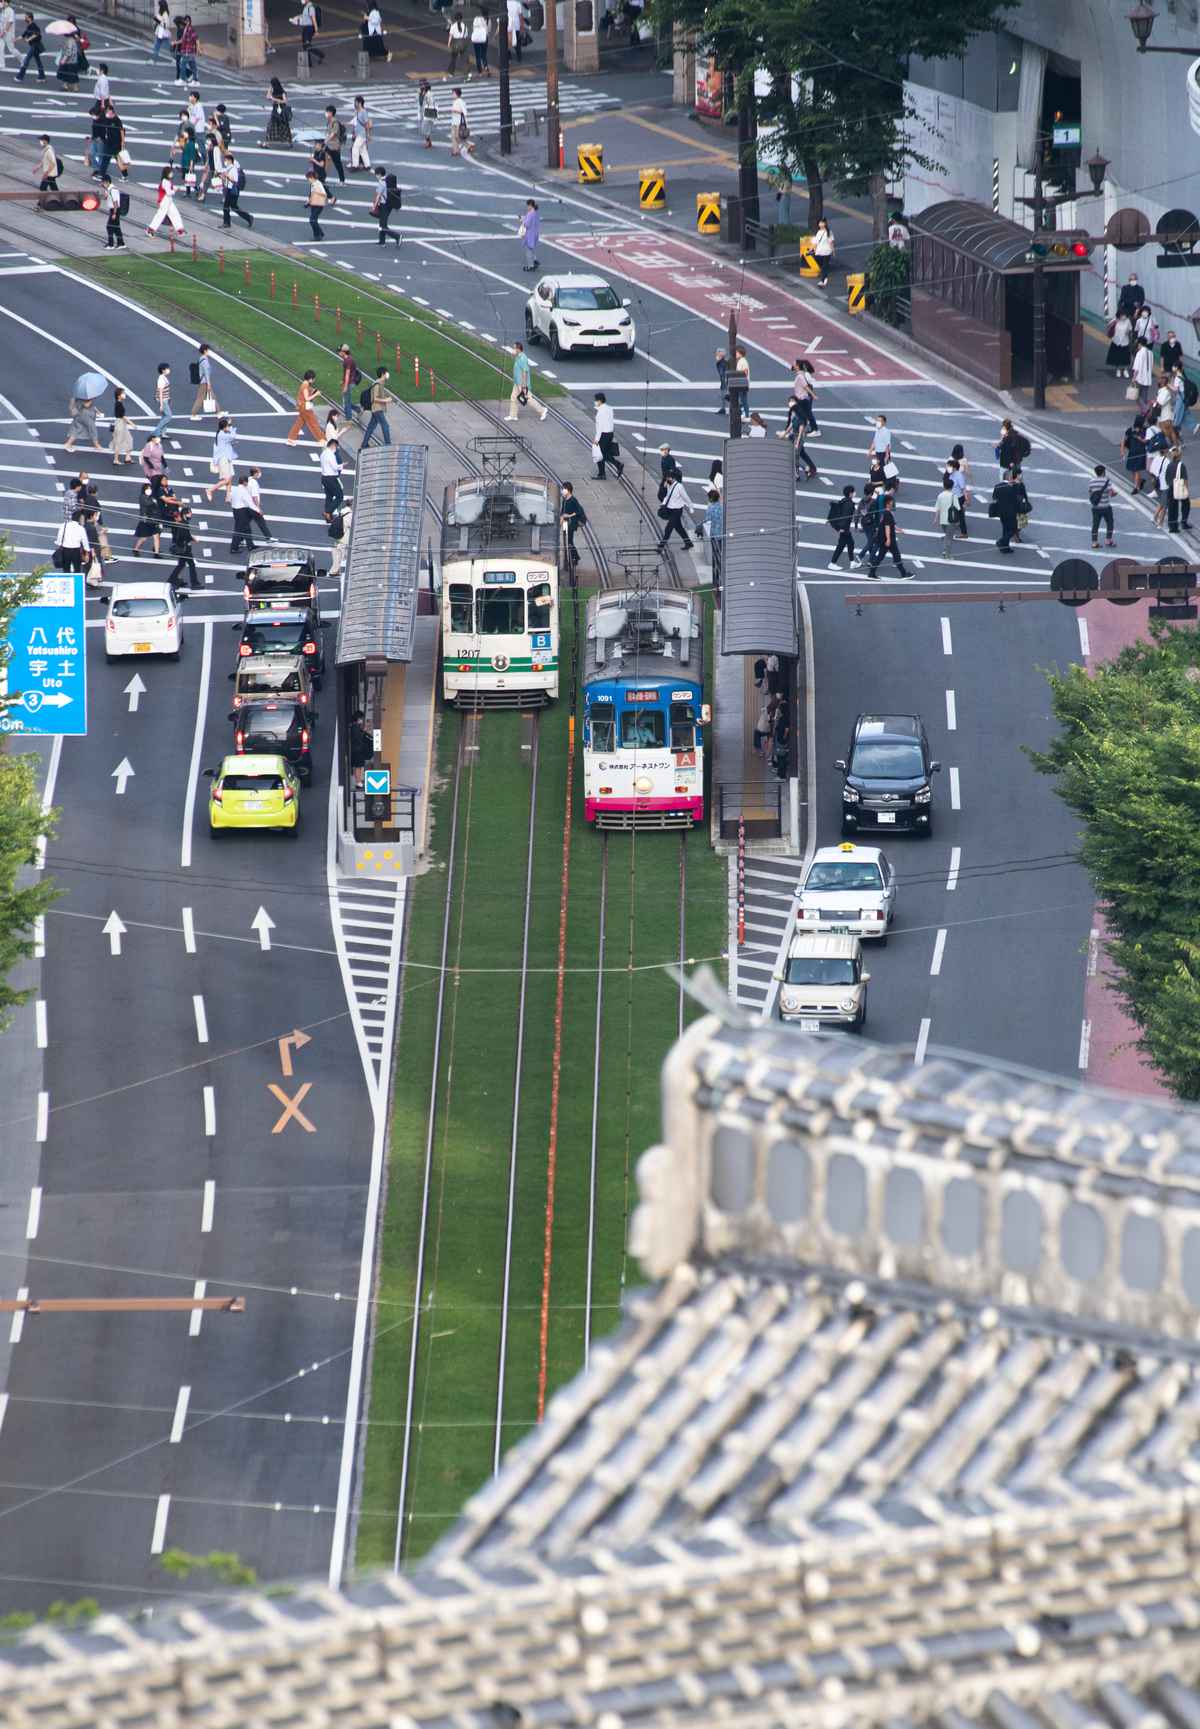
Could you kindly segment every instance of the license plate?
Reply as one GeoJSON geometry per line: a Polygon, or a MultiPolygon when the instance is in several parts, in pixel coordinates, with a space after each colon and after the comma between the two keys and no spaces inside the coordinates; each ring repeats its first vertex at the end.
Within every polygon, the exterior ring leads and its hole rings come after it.
{"type": "Polygon", "coordinates": [[[850,928],[848,924],[831,924],[826,927],[829,934],[850,934],[850,928]]]}
{"type": "Polygon", "coordinates": [[[876,813],[877,823],[884,824],[894,824],[896,821],[896,813],[889,811],[887,812],[881,811],[876,813]]]}
{"type": "Polygon", "coordinates": [[[140,643],[133,644],[135,653],[143,653],[152,651],[152,643],[140,643]]]}
{"type": "Polygon", "coordinates": [[[259,800],[248,800],[243,805],[243,810],[249,812],[261,811],[264,807],[263,801],[259,800]]]}
{"type": "Polygon", "coordinates": [[[800,1023],[800,1030],[804,1031],[813,1032],[821,1030],[821,1024],[818,1018],[801,1018],[800,1023]]]}

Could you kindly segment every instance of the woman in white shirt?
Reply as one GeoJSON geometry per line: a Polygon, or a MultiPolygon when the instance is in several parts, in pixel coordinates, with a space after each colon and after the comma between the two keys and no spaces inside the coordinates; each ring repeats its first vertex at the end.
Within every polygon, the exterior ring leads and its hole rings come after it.
{"type": "Polygon", "coordinates": [[[1139,405],[1144,409],[1148,406],[1151,399],[1154,364],[1153,351],[1147,342],[1142,341],[1137,347],[1134,355],[1132,367],[1132,376],[1139,389],[1139,405]]]}
{"type": "Polygon", "coordinates": [[[453,157],[462,154],[472,156],[475,151],[475,144],[471,138],[467,111],[460,87],[454,87],[450,113],[450,152],[453,157]]]}
{"type": "Polygon", "coordinates": [[[459,60],[467,47],[467,30],[461,14],[455,13],[449,20],[447,35],[447,41],[449,56],[447,74],[452,77],[457,73],[459,60]]]}
{"type": "MultiPolygon", "coordinates": [[[[476,75],[490,77],[491,71],[488,61],[488,45],[490,29],[489,19],[486,13],[478,12],[473,17],[471,28],[471,41],[474,53],[476,75]]],[[[468,79],[473,76],[469,72],[468,79]]]]}
{"type": "Polygon", "coordinates": [[[829,270],[835,250],[835,239],[827,221],[823,216],[817,223],[813,241],[813,254],[816,258],[820,272],[818,286],[825,289],[828,285],[829,270]]]}

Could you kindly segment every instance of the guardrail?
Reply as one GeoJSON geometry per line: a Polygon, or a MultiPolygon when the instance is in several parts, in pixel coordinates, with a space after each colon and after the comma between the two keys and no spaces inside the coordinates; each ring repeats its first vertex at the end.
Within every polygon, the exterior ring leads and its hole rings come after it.
{"type": "Polygon", "coordinates": [[[778,246],[777,225],[764,223],[748,219],[742,223],[743,237],[743,244],[746,250],[755,251],[760,244],[765,244],[769,258],[775,258],[778,246]]]}

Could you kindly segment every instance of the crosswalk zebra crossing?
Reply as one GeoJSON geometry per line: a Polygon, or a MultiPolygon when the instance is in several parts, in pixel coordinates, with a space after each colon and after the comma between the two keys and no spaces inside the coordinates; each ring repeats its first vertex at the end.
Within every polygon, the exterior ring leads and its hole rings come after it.
{"type": "Polygon", "coordinates": [[[745,942],[737,942],[736,893],[737,858],[730,859],[732,894],[730,992],[738,1006],[759,1015],[767,1004],[783,938],[791,925],[794,891],[803,870],[803,860],[777,855],[748,855],[744,872],[745,942]]]}
{"type": "MultiPolygon", "coordinates": [[[[447,79],[433,86],[434,101],[439,110],[439,122],[448,117],[454,84],[462,88],[472,129],[477,133],[498,133],[500,122],[500,99],[498,79],[467,81],[465,72],[453,81],[447,79]]],[[[417,95],[415,86],[372,87],[366,91],[368,111],[374,120],[394,120],[415,134],[418,130],[417,95]]],[[[559,111],[564,117],[620,108],[621,98],[595,88],[566,82],[559,86],[559,111]]],[[[511,82],[511,102],[515,122],[527,113],[547,108],[547,88],[544,78],[514,78],[511,82]]],[[[348,85],[322,87],[321,100],[350,109],[355,95],[364,93],[360,87],[348,85]]]]}

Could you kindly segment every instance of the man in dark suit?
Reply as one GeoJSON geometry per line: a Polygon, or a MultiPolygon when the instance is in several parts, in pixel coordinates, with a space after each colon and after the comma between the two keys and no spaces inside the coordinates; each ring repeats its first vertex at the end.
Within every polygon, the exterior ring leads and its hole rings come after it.
{"type": "Polygon", "coordinates": [[[989,513],[999,519],[1001,534],[995,545],[1004,554],[1011,555],[1012,549],[1010,543],[1018,528],[1019,490],[1007,473],[1004,478],[994,487],[992,497],[992,508],[989,513]]]}

